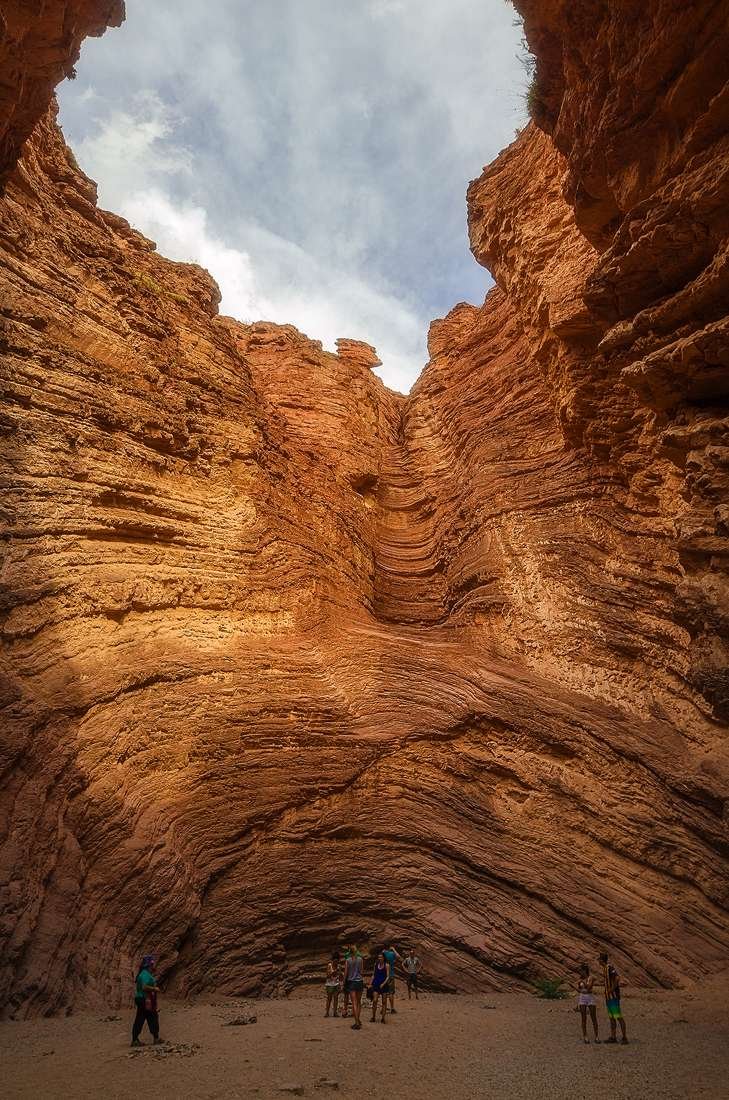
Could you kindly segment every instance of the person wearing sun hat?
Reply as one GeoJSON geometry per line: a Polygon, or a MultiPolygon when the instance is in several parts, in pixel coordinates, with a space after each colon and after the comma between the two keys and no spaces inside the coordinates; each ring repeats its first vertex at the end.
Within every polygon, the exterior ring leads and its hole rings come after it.
{"type": "Polygon", "coordinates": [[[131,1046],[141,1046],[140,1034],[146,1021],[153,1038],[153,1043],[158,1044],[162,1041],[159,1037],[159,1021],[157,1001],[157,996],[159,989],[154,972],[156,965],[156,958],[151,955],[145,955],[142,959],[140,967],[135,980],[135,992],[134,996],[136,1012],[132,1030],[131,1046]]]}

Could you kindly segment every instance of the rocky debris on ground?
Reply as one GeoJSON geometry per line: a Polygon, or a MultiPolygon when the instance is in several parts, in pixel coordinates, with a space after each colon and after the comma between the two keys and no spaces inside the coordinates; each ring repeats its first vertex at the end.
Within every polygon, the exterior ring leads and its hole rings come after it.
{"type": "Polygon", "coordinates": [[[127,1057],[135,1057],[143,1055],[152,1055],[157,1058],[163,1058],[172,1056],[191,1057],[197,1054],[201,1048],[199,1044],[195,1043],[178,1043],[165,1042],[158,1044],[145,1044],[139,1047],[136,1047],[127,1053],[127,1057]]]}

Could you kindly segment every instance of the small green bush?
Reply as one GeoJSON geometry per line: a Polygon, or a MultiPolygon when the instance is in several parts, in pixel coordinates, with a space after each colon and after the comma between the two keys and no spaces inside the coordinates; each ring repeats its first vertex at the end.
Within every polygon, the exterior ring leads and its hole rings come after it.
{"type": "Polygon", "coordinates": [[[134,277],[134,282],[138,287],[158,296],[170,299],[182,304],[185,304],[187,300],[184,296],[176,292],[170,290],[160,284],[150,276],[141,272],[137,272],[134,277]]]}
{"type": "Polygon", "coordinates": [[[538,997],[551,1000],[563,999],[569,996],[569,991],[564,988],[564,979],[539,978],[533,983],[538,997]]]}
{"type": "Polygon", "coordinates": [[[164,296],[164,288],[151,277],[143,273],[139,272],[134,275],[134,282],[138,287],[159,296],[164,296]]]}
{"type": "MultiPolygon", "coordinates": [[[[537,77],[537,58],[532,52],[526,36],[523,32],[520,42],[520,52],[516,55],[517,59],[525,74],[528,84],[523,96],[528,116],[539,127],[545,119],[545,105],[542,99],[537,77]]],[[[523,18],[520,14],[512,25],[523,28],[523,18]]]]}
{"type": "Polygon", "coordinates": [[[528,86],[525,95],[526,108],[530,119],[538,125],[544,114],[544,105],[542,101],[536,73],[534,73],[528,86]]]}

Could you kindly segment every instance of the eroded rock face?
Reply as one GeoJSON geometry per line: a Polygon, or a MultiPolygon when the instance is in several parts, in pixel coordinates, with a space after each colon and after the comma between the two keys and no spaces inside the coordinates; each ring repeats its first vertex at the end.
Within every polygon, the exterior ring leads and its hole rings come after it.
{"type": "Polygon", "coordinates": [[[729,619],[727,498],[729,491],[726,457],[729,347],[728,299],[729,100],[725,73],[715,60],[729,50],[729,30],[723,6],[712,3],[640,5],[628,0],[609,6],[526,1],[517,5],[524,15],[527,35],[538,51],[537,88],[544,90],[541,121],[555,142],[529,131],[471,187],[469,214],[473,251],[484,262],[493,263],[528,326],[530,343],[553,387],[566,436],[608,462],[626,486],[629,509],[668,520],[681,567],[676,614],[692,635],[687,680],[711,701],[718,718],[729,717],[729,619]],[[558,227],[563,242],[562,281],[554,277],[556,249],[534,270],[514,256],[514,238],[523,244],[539,225],[541,244],[558,227]],[[539,201],[539,178],[550,203],[539,201]],[[598,247],[592,255],[583,233],[598,247]],[[516,180],[531,181],[519,191],[516,180]]]}
{"type": "Polygon", "coordinates": [[[120,26],[125,16],[124,0],[4,0],[0,18],[0,192],[20,153],[23,144],[46,111],[55,86],[65,77],[72,77],[82,41],[88,35],[100,36],[109,26],[120,26]]]}
{"type": "MultiPolygon", "coordinates": [[[[218,289],[202,269],[168,262],[121,218],[96,208],[94,185],[76,169],[50,114],[38,123],[10,179],[0,214],[4,487],[2,820],[2,999],[8,1013],[50,1011],[127,998],[132,962],[142,950],[157,950],[171,991],[280,992],[320,974],[322,953],[345,936],[374,947],[387,935],[419,944],[432,983],[448,989],[512,988],[541,973],[564,973],[607,942],[633,982],[669,984],[716,968],[729,948],[726,699],[726,423],[722,411],[723,314],[720,305],[727,183],[719,168],[721,104],[706,107],[703,145],[682,159],[674,149],[680,118],[671,121],[672,165],[631,191],[615,165],[598,199],[620,209],[588,230],[573,181],[577,172],[598,174],[611,119],[591,108],[569,142],[582,89],[573,59],[595,6],[581,3],[527,10],[527,30],[542,55],[546,134],[531,127],[469,189],[471,246],[499,283],[481,308],[461,304],[430,328],[430,362],[409,398],[388,392],[373,372],[375,349],[343,339],[335,356],[287,325],[243,324],[217,315],[218,289]],[[675,264],[672,288],[656,281],[692,209],[701,209],[704,246],[691,272],[675,264]]],[[[593,28],[605,81],[624,79],[609,68],[611,34],[624,52],[647,41],[624,21],[648,17],[625,2],[622,18],[593,28]]],[[[697,88],[712,56],[701,34],[682,62],[697,88]]],[[[96,30],[115,5],[86,4],[96,30]]],[[[633,96],[650,93],[625,59],[633,96]]],[[[72,5],[46,4],[49,19],[72,5]]]]}

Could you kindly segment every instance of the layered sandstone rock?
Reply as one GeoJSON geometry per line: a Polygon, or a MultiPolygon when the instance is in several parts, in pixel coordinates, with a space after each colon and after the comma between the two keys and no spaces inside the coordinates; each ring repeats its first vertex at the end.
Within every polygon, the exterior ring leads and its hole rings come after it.
{"type": "MultiPolygon", "coordinates": [[[[388,392],[376,376],[374,348],[342,339],[335,356],[287,325],[243,324],[217,315],[218,289],[202,269],[168,262],[122,219],[96,208],[94,184],[76,169],[50,114],[37,125],[10,179],[0,215],[4,504],[0,980],[7,1013],[49,1011],[126,998],[133,958],[155,948],[171,991],[279,992],[319,975],[323,952],[346,935],[373,947],[386,935],[417,941],[432,983],[448,990],[514,987],[542,973],[563,974],[606,941],[633,982],[670,984],[719,966],[729,948],[726,699],[726,436],[721,401],[725,179],[720,170],[722,99],[664,97],[653,167],[635,190],[629,152],[619,143],[634,110],[636,141],[654,85],[625,51],[645,51],[647,6],[624,2],[604,24],[587,3],[523,5],[540,63],[546,134],[530,127],[469,190],[471,245],[498,281],[482,308],[462,304],[430,328],[430,362],[409,398],[388,392]],[[692,209],[698,211],[693,272],[674,262],[670,287],[654,275],[669,266],[692,209]],[[610,114],[585,94],[582,35],[598,42],[589,88],[615,84],[610,114]]],[[[696,89],[713,55],[702,32],[681,63],[696,89]]],[[[85,4],[96,31],[114,5],[85,4]]],[[[75,5],[45,4],[47,19],[75,5]]]]}
{"type": "Polygon", "coordinates": [[[64,77],[72,77],[82,41],[88,35],[101,35],[108,26],[120,26],[125,16],[124,0],[4,0],[0,18],[0,176],[0,192],[21,151],[23,144],[46,111],[55,87],[64,77]]]}

